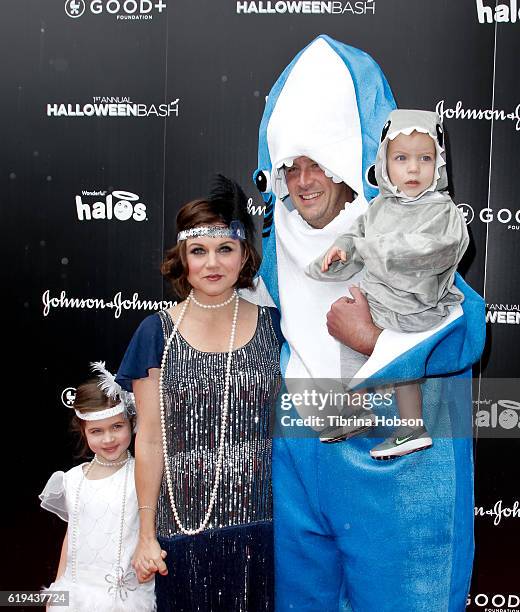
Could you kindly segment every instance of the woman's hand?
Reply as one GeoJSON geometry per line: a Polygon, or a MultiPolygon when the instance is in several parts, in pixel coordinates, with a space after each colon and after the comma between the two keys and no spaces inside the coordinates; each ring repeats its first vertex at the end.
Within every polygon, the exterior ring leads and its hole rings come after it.
{"type": "Polygon", "coordinates": [[[158,572],[162,575],[168,575],[167,567],[164,561],[167,555],[166,551],[162,550],[156,538],[152,538],[142,539],[140,538],[132,560],[132,565],[136,573],[139,583],[147,582],[153,579],[155,573],[158,572]]]}

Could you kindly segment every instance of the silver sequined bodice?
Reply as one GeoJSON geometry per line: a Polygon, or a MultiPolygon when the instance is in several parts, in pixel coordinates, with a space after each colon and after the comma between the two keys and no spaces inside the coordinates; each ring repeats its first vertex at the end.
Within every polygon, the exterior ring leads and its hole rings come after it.
{"type": "MultiPolygon", "coordinates": [[[[268,309],[260,307],[257,328],[252,339],[244,346],[234,351],[232,356],[229,412],[222,477],[208,529],[268,520],[272,518],[270,413],[280,386],[279,349],[268,309]]],[[[169,350],[164,376],[165,403],[169,460],[177,508],[183,525],[193,529],[199,526],[208,506],[215,473],[220,431],[227,353],[210,353],[196,350],[177,332],[169,350]]],[[[158,506],[157,531],[159,536],[168,537],[179,533],[171,509],[165,479],[163,478],[158,506]]],[[[165,339],[169,337],[174,327],[168,312],[159,313],[165,339]]]]}

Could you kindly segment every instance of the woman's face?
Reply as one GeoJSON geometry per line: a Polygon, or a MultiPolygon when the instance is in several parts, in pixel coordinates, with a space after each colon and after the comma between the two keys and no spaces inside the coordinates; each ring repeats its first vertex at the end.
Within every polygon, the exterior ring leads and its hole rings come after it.
{"type": "Polygon", "coordinates": [[[205,236],[187,239],[186,252],[188,271],[188,281],[195,291],[210,296],[219,296],[229,292],[235,285],[244,262],[244,256],[240,241],[226,237],[218,238],[205,236]]]}

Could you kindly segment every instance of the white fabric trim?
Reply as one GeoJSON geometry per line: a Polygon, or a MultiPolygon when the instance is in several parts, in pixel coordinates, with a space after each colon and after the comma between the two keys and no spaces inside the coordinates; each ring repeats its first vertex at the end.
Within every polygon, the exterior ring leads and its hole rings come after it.
{"type": "MultiPolygon", "coordinates": [[[[323,229],[312,228],[295,210],[289,210],[285,202],[277,201],[275,208],[275,219],[279,293],[282,317],[281,322],[282,333],[290,345],[291,353],[285,374],[286,378],[341,378],[340,343],[329,335],[326,325],[326,315],[334,301],[345,295],[350,296],[346,283],[326,283],[312,279],[305,274],[305,269],[309,263],[327,249],[337,236],[346,232],[357,218],[367,210],[368,205],[364,197],[359,196],[351,203],[347,203],[344,210],[323,229]]],[[[350,285],[358,283],[362,277],[362,272],[349,281],[350,285]]]]}
{"type": "Polygon", "coordinates": [[[354,377],[357,384],[374,375],[397,358],[444,328],[463,315],[463,307],[459,304],[452,308],[450,314],[444,319],[442,323],[435,327],[426,331],[414,333],[405,333],[387,329],[383,330],[378,339],[376,345],[372,354],[368,360],[359,370],[354,377]]]}
{"type": "Polygon", "coordinates": [[[254,289],[238,289],[239,296],[249,302],[259,306],[276,307],[276,306],[268,290],[262,277],[258,276],[254,279],[254,289]]]}

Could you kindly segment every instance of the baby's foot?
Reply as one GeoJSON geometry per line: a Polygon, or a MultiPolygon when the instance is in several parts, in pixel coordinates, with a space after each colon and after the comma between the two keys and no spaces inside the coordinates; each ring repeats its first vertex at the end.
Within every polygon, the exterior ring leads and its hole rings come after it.
{"type": "Polygon", "coordinates": [[[400,426],[385,441],[376,446],[369,452],[373,459],[392,459],[425,449],[432,446],[432,440],[427,431],[424,427],[418,427],[400,426]]]}

